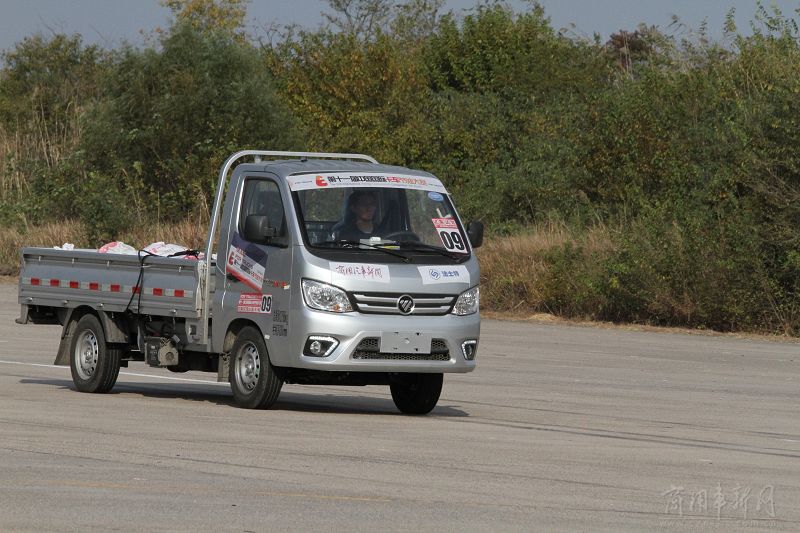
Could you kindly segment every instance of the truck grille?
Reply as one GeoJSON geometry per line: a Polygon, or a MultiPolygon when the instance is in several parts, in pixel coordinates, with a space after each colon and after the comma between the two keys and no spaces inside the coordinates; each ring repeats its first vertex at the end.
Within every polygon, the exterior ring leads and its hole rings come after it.
{"type": "Polygon", "coordinates": [[[367,337],[361,341],[352,355],[352,359],[365,360],[401,360],[424,361],[449,361],[450,357],[449,350],[446,343],[443,339],[433,339],[431,345],[431,354],[417,354],[387,353],[379,352],[380,339],[376,337],[367,337]]]}
{"type": "Polygon", "coordinates": [[[415,294],[401,293],[354,292],[349,294],[352,302],[358,311],[368,314],[389,314],[402,315],[397,303],[401,296],[407,295],[412,297],[415,305],[409,315],[425,315],[429,316],[444,315],[450,312],[457,296],[448,295],[415,294]]]}

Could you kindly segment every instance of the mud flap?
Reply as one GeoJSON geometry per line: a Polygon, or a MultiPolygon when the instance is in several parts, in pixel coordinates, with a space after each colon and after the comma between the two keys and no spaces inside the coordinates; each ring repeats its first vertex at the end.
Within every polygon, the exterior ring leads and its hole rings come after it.
{"type": "Polygon", "coordinates": [[[229,374],[230,354],[224,353],[219,356],[218,374],[217,379],[218,382],[229,382],[229,374]]]}
{"type": "Polygon", "coordinates": [[[27,324],[28,322],[29,310],[28,305],[22,304],[21,306],[21,310],[20,317],[15,319],[15,323],[20,324],[27,324]]]}
{"type": "Polygon", "coordinates": [[[55,361],[53,364],[60,366],[70,366],[70,351],[71,341],[74,331],[76,325],[76,321],[70,321],[63,327],[62,335],[55,361]]]}

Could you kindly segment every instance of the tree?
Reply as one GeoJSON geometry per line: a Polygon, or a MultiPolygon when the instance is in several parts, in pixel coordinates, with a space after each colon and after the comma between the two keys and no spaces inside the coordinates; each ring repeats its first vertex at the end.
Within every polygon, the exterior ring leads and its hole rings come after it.
{"type": "Polygon", "coordinates": [[[216,170],[227,155],[242,148],[298,149],[303,143],[291,113],[276,97],[272,76],[264,67],[257,50],[248,43],[240,42],[224,30],[200,30],[186,22],[178,22],[161,41],[161,48],[140,50],[128,48],[117,53],[107,79],[104,98],[89,117],[83,143],[89,166],[96,171],[97,178],[113,183],[111,187],[124,192],[128,206],[133,205],[143,217],[155,215],[168,220],[180,220],[193,210],[206,211],[214,187],[216,170]]]}
{"type": "Polygon", "coordinates": [[[323,17],[336,29],[347,35],[351,35],[363,40],[373,39],[378,33],[384,31],[391,15],[392,0],[327,0],[333,13],[323,13],[323,17]]]}
{"type": "Polygon", "coordinates": [[[632,32],[623,30],[612,34],[606,46],[616,61],[619,69],[632,76],[634,65],[645,63],[657,50],[660,43],[664,43],[667,39],[655,26],[648,26],[641,24],[638,29],[632,32]]]}
{"type": "Polygon", "coordinates": [[[414,41],[421,42],[433,35],[437,28],[441,18],[441,10],[444,4],[444,0],[410,0],[395,7],[395,14],[389,25],[392,33],[395,37],[403,41],[414,41]]]}
{"type": "Polygon", "coordinates": [[[574,42],[555,33],[542,7],[536,3],[529,11],[519,14],[500,3],[479,6],[460,21],[451,13],[446,14],[437,25],[437,30],[425,43],[424,59],[434,90],[453,89],[460,92],[491,92],[530,97],[548,98],[577,91],[589,92],[607,80],[607,60],[593,46],[579,42],[574,42]]]}
{"type": "Polygon", "coordinates": [[[172,11],[176,23],[187,23],[197,30],[211,30],[228,32],[232,34],[239,34],[244,26],[249,0],[161,0],[161,4],[172,11]]]}

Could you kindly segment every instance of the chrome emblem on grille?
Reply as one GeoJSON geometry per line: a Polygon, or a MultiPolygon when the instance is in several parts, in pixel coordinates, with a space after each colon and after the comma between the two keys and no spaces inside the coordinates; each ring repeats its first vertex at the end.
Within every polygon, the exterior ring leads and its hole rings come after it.
{"type": "Polygon", "coordinates": [[[407,315],[413,311],[414,307],[414,301],[410,295],[404,295],[399,297],[397,302],[397,306],[399,310],[402,314],[407,315]]]}

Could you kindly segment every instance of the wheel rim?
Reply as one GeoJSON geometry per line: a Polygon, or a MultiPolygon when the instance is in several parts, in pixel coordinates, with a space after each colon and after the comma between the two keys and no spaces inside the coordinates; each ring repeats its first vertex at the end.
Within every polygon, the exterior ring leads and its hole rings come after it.
{"type": "Polygon", "coordinates": [[[235,376],[237,384],[241,390],[249,393],[254,390],[258,381],[260,374],[260,355],[258,349],[255,344],[251,342],[247,342],[242,347],[237,355],[235,365],[235,376]]]}
{"type": "Polygon", "coordinates": [[[76,363],[75,368],[81,379],[88,380],[94,375],[97,366],[99,355],[99,347],[96,335],[90,330],[85,330],[79,334],[75,347],[74,359],[76,363]]]}

